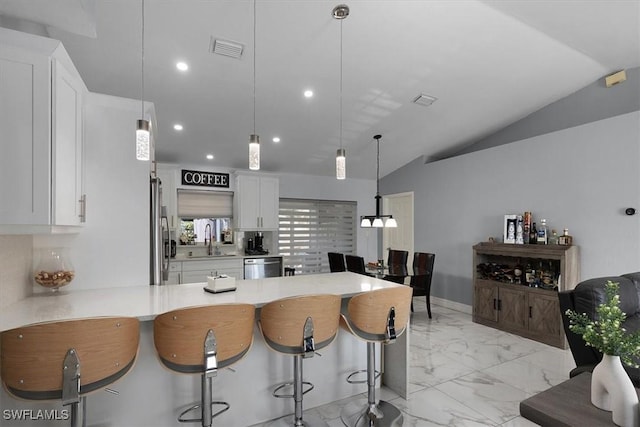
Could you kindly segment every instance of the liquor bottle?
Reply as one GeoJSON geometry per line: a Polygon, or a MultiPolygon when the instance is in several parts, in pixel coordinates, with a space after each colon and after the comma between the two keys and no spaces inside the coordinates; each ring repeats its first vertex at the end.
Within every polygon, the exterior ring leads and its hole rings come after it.
{"type": "Polygon", "coordinates": [[[552,229],[551,234],[549,237],[548,245],[557,245],[558,243],[558,237],[557,233],[555,229],[552,229]]]}
{"type": "Polygon", "coordinates": [[[524,244],[524,225],[523,216],[519,214],[516,218],[516,230],[515,243],[518,244],[524,244]]]}
{"type": "Polygon", "coordinates": [[[530,243],[529,239],[531,224],[531,212],[524,212],[523,221],[523,240],[525,244],[526,244],[530,243]]]}
{"type": "Polygon", "coordinates": [[[534,221],[533,224],[530,230],[529,239],[529,243],[532,244],[536,244],[537,242],[537,231],[536,224],[534,221]]]}
{"type": "Polygon", "coordinates": [[[548,232],[546,224],[546,219],[541,219],[541,223],[540,226],[537,231],[537,243],[540,244],[545,244],[545,246],[548,242],[548,232]]]}
{"type": "Polygon", "coordinates": [[[535,272],[533,271],[530,263],[526,263],[525,274],[525,281],[528,286],[532,286],[532,284],[534,280],[534,276],[535,272]]]}
{"type": "Polygon", "coordinates": [[[539,266],[537,271],[536,272],[536,280],[535,287],[538,287],[543,283],[545,275],[547,274],[543,266],[543,262],[539,260],[539,266]]]}
{"type": "Polygon", "coordinates": [[[564,228],[563,235],[559,236],[558,240],[558,244],[566,246],[571,246],[572,244],[572,236],[569,235],[568,229],[564,228]]]}
{"type": "Polygon", "coordinates": [[[522,265],[520,260],[518,257],[517,263],[514,268],[514,273],[515,283],[518,284],[523,284],[524,278],[524,273],[522,265]]]}

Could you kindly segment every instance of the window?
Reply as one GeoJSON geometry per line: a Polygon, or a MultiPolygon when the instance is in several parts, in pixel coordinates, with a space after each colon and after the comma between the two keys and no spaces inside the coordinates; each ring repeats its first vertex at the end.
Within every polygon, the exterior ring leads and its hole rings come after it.
{"type": "Polygon", "coordinates": [[[283,257],[284,264],[296,268],[296,274],[307,274],[329,272],[327,252],[338,252],[350,254],[356,253],[357,231],[357,206],[356,202],[292,199],[281,198],[279,205],[279,252],[283,257]]]}
{"type": "Polygon", "coordinates": [[[219,242],[231,242],[231,231],[232,227],[230,218],[180,218],[180,245],[186,245],[204,243],[210,239],[212,243],[219,242]],[[210,233],[207,229],[208,224],[210,227],[210,233]],[[225,233],[230,235],[225,237],[225,233]]]}

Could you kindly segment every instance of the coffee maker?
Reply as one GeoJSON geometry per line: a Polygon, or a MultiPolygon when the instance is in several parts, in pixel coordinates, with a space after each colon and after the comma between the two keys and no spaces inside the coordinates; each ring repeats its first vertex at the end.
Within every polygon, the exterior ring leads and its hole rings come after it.
{"type": "Polygon", "coordinates": [[[250,255],[264,255],[268,254],[268,250],[265,250],[263,244],[264,240],[264,236],[263,232],[256,232],[252,237],[248,237],[246,241],[245,248],[245,254],[250,255]]]}
{"type": "Polygon", "coordinates": [[[264,251],[263,245],[263,241],[264,237],[262,232],[256,232],[255,237],[254,235],[255,250],[258,251],[264,251]]]}

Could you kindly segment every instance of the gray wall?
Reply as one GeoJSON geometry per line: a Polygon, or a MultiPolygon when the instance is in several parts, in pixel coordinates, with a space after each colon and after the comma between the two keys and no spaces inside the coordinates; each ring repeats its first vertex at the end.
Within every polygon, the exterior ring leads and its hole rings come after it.
{"type": "Polygon", "coordinates": [[[455,156],[509,143],[536,136],[565,129],[631,112],[640,110],[640,68],[626,70],[627,80],[608,89],[603,78],[578,91],[541,109],[525,118],[514,123],[489,136],[477,141],[463,149],[456,152],[441,155],[439,159],[455,156]]]}
{"type": "Polygon", "coordinates": [[[640,112],[633,112],[532,138],[427,164],[419,158],[381,180],[381,193],[386,194],[414,191],[415,203],[415,249],[437,253],[431,295],[464,304],[472,304],[472,245],[491,236],[502,238],[503,214],[533,211],[534,221],[546,218],[552,229],[569,229],[581,251],[581,277],[588,278],[640,270],[640,215],[625,216],[625,207],[640,209],[640,175],[638,170],[640,131],[640,112]]]}

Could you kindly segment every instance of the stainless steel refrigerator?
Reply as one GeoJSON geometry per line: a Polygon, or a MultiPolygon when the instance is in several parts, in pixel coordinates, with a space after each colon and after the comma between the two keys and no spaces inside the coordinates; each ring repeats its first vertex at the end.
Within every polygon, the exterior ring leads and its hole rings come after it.
{"type": "Polygon", "coordinates": [[[166,283],[169,274],[170,254],[171,249],[167,216],[166,211],[166,207],[162,205],[162,184],[160,178],[150,178],[150,285],[161,285],[166,283]]]}

